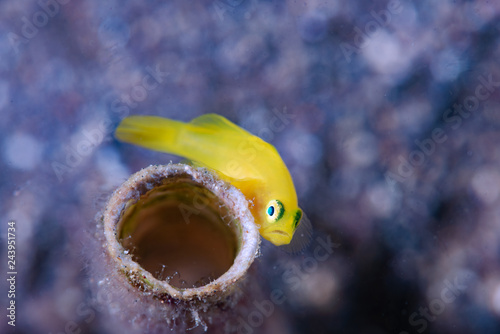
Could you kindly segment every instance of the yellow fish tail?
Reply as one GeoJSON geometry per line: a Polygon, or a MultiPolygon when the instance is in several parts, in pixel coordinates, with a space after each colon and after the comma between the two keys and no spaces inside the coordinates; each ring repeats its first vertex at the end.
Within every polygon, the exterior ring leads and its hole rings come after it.
{"type": "Polygon", "coordinates": [[[154,116],[131,116],[122,120],[115,133],[115,137],[121,141],[130,143],[154,150],[167,152],[176,155],[185,156],[185,149],[182,142],[182,138],[186,130],[185,128],[186,124],[181,122],[154,116]]]}

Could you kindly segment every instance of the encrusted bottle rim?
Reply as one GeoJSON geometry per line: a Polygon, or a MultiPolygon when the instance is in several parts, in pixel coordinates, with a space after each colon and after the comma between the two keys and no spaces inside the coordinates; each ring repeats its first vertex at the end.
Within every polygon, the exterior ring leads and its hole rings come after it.
{"type": "Polygon", "coordinates": [[[248,203],[245,197],[238,189],[221,179],[213,172],[207,169],[183,164],[170,164],[168,165],[152,165],[139,171],[133,175],[115,191],[109,200],[103,215],[104,234],[106,243],[105,248],[109,253],[111,260],[117,264],[121,272],[127,277],[131,284],[161,300],[170,301],[174,300],[183,301],[200,301],[207,302],[221,300],[231,293],[236,284],[245,277],[247,271],[257,255],[259,249],[260,237],[252,215],[248,208],[248,203]],[[119,238],[120,222],[127,208],[137,202],[144,194],[155,188],[166,184],[179,182],[190,182],[206,189],[215,195],[214,197],[220,204],[225,206],[232,218],[232,223],[237,230],[235,234],[238,249],[232,265],[226,272],[206,285],[190,288],[179,288],[170,284],[165,280],[156,279],[154,275],[143,268],[121,244],[119,238]]]}

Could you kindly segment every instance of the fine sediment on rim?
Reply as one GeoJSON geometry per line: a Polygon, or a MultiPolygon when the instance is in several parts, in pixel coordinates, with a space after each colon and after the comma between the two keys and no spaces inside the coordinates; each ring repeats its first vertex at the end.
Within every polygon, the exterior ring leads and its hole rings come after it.
{"type": "Polygon", "coordinates": [[[130,332],[182,332],[191,328],[221,332],[234,332],[238,325],[236,318],[247,315],[250,304],[243,296],[259,294],[259,287],[247,278],[250,267],[258,253],[260,237],[244,195],[236,188],[220,179],[208,169],[179,164],[170,164],[162,166],[150,166],[134,174],[113,193],[99,221],[96,236],[102,247],[101,258],[91,262],[94,272],[92,279],[95,305],[103,314],[114,318],[113,333],[119,327],[130,332]]]}

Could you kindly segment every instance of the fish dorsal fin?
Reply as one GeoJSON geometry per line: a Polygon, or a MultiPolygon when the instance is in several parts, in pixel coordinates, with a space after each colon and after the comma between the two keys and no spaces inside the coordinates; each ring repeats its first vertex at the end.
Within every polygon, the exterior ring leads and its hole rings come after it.
{"type": "Polygon", "coordinates": [[[220,115],[211,113],[202,115],[192,120],[190,124],[202,127],[203,128],[219,132],[222,132],[229,135],[243,137],[248,140],[252,142],[253,147],[260,147],[265,146],[265,148],[273,151],[279,155],[275,147],[265,141],[242,128],[228,120],[224,117],[220,115]]]}
{"type": "Polygon", "coordinates": [[[198,117],[192,120],[190,124],[202,127],[208,129],[230,133],[234,135],[244,136],[247,135],[254,136],[248,132],[220,115],[211,113],[209,114],[205,114],[198,117]]]}
{"type": "Polygon", "coordinates": [[[228,120],[224,117],[218,114],[209,113],[200,116],[192,120],[190,124],[202,127],[203,128],[215,131],[220,132],[233,136],[239,136],[251,141],[255,147],[262,145],[264,145],[266,149],[269,149],[273,151],[277,154],[279,154],[275,147],[265,141],[242,128],[228,120]]]}
{"type": "Polygon", "coordinates": [[[225,175],[227,179],[242,181],[249,179],[262,179],[264,176],[261,170],[258,169],[255,162],[261,159],[267,159],[269,163],[279,163],[281,158],[275,148],[270,144],[233,123],[222,116],[215,114],[205,114],[192,120],[189,124],[196,128],[191,131],[202,133],[206,138],[222,147],[228,148],[229,152],[224,158],[225,160],[214,159],[213,154],[207,157],[203,162],[206,165],[225,175]],[[233,164],[229,164],[230,160],[240,163],[243,168],[234,168],[233,164]],[[251,159],[255,163],[248,163],[251,159]],[[248,156],[253,157],[249,160],[248,156]]]}

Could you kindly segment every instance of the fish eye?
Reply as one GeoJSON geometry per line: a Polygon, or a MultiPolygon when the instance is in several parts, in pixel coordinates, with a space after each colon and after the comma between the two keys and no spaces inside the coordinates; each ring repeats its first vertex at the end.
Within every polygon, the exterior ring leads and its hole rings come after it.
{"type": "Polygon", "coordinates": [[[282,203],[278,200],[273,200],[271,201],[270,201],[267,207],[266,213],[267,213],[269,219],[274,222],[278,220],[283,216],[284,212],[284,207],[282,203]]]}

